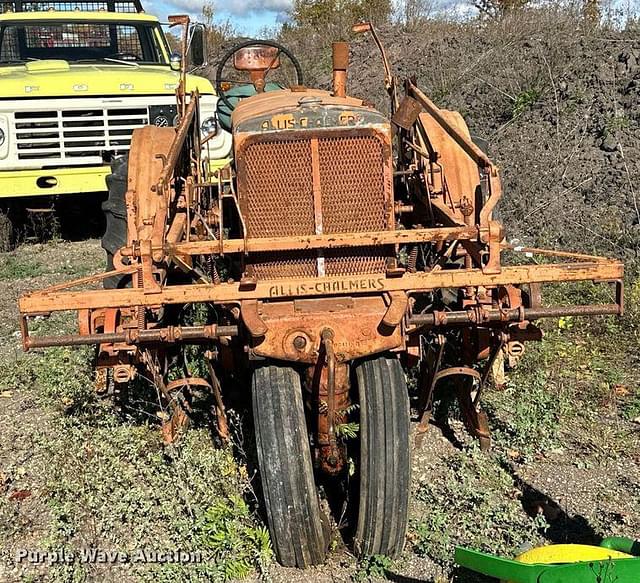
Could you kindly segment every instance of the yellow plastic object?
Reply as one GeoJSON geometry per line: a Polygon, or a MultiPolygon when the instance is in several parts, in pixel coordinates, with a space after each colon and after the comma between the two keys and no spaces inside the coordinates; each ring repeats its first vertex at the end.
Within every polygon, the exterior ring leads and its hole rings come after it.
{"type": "MultiPolygon", "coordinates": [[[[517,556],[515,560],[522,563],[531,564],[564,564],[578,562],[585,562],[595,560],[634,558],[633,555],[597,546],[574,544],[557,544],[538,547],[529,550],[517,556]]],[[[508,581],[502,583],[512,583],[508,581]]]]}
{"type": "Polygon", "coordinates": [[[573,544],[557,544],[534,548],[527,551],[516,557],[517,561],[529,564],[535,563],[542,564],[559,564],[600,560],[628,558],[632,558],[632,555],[609,549],[597,546],[573,544]]]}

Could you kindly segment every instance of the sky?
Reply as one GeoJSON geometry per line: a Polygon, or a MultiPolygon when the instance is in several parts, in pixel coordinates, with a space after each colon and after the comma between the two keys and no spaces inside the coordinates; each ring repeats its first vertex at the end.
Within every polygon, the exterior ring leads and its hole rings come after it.
{"type": "MultiPolygon", "coordinates": [[[[205,2],[212,2],[214,6],[214,20],[219,23],[229,20],[239,33],[249,36],[256,36],[266,28],[273,28],[285,20],[287,11],[292,4],[292,0],[141,0],[146,12],[156,15],[164,22],[169,14],[181,14],[188,13],[192,18],[201,20],[202,7],[205,2]]],[[[434,8],[461,16],[468,15],[472,4],[472,0],[432,0],[431,4],[434,8]]],[[[628,14],[631,7],[636,14],[640,0],[605,0],[605,6],[608,2],[613,7],[625,8],[628,14]]],[[[544,2],[547,0],[538,0],[544,2]]]]}
{"type": "MultiPolygon", "coordinates": [[[[276,27],[286,19],[286,12],[291,6],[293,0],[141,0],[146,11],[157,16],[164,21],[169,14],[182,14],[187,13],[197,20],[201,14],[203,3],[212,1],[214,6],[214,20],[219,23],[229,20],[237,31],[253,37],[266,28],[276,27]]],[[[471,4],[471,0],[432,0],[435,7],[442,9],[452,9],[457,13],[467,12],[471,4]]]]}
{"type": "MultiPolygon", "coordinates": [[[[240,32],[253,36],[266,27],[274,27],[284,18],[286,11],[291,5],[291,0],[217,0],[213,2],[215,14],[214,18],[217,23],[228,19],[240,32]]],[[[204,0],[141,0],[146,12],[153,14],[163,20],[170,14],[181,14],[188,13],[194,18],[198,17],[201,13],[204,0]]]]}

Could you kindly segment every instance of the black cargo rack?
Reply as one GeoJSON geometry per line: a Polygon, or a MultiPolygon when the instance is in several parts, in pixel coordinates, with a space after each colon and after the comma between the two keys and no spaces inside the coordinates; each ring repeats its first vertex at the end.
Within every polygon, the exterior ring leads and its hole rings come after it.
{"type": "Polygon", "coordinates": [[[55,1],[39,0],[0,0],[0,13],[9,13],[53,11],[97,11],[127,13],[140,13],[144,12],[142,5],[140,0],[80,0],[76,1],[70,0],[55,1]]]}

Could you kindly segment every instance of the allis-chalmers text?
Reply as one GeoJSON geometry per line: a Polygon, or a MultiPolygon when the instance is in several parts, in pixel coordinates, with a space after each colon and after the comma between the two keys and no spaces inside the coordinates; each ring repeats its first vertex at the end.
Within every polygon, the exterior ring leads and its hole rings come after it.
{"type": "Polygon", "coordinates": [[[349,280],[329,281],[309,281],[297,283],[285,283],[271,286],[269,289],[269,297],[280,297],[328,294],[352,292],[380,291],[384,289],[384,277],[378,277],[376,278],[365,278],[349,280]]]}

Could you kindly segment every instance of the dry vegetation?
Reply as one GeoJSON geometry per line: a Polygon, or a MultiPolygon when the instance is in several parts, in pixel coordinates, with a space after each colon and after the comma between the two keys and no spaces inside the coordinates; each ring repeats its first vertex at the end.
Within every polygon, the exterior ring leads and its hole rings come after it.
{"type": "MultiPolygon", "coordinates": [[[[429,443],[415,454],[410,532],[405,553],[398,562],[375,556],[358,563],[336,537],[329,565],[303,573],[274,566],[256,497],[246,410],[237,406],[235,449],[215,450],[205,425],[194,430],[177,447],[165,448],[160,443],[153,392],[142,392],[137,400],[117,410],[92,395],[91,352],[60,349],[24,355],[18,349],[15,300],[21,291],[100,269],[101,251],[95,242],[26,245],[0,257],[0,544],[3,550],[0,581],[32,582],[233,580],[245,576],[276,581],[361,581],[379,578],[436,581],[481,581],[452,567],[453,546],[461,543],[511,556],[523,545],[545,542],[594,542],[611,533],[637,537],[640,530],[640,413],[639,312],[640,186],[640,47],[637,24],[630,20],[626,28],[594,24],[579,11],[560,9],[506,11],[499,19],[458,22],[413,16],[403,23],[380,26],[395,69],[403,76],[413,75],[440,106],[462,110],[475,137],[483,139],[502,169],[506,192],[500,210],[512,236],[524,242],[624,257],[627,267],[627,315],[621,320],[598,318],[587,322],[569,318],[546,323],[544,343],[532,346],[505,390],[487,394],[487,406],[496,435],[492,453],[480,454],[455,420],[432,428],[429,443]],[[105,549],[168,548],[202,549],[207,561],[196,567],[59,565],[27,570],[15,567],[12,552],[23,546],[44,549],[98,546],[105,549]]],[[[282,30],[279,37],[301,57],[309,84],[329,85],[331,35],[318,34],[303,17],[282,30]]],[[[351,91],[385,107],[380,61],[368,38],[353,41],[351,91]]],[[[553,301],[587,299],[596,292],[588,285],[573,292],[561,285],[553,291],[553,301]]],[[[341,19],[331,34],[347,35],[341,19]]],[[[41,327],[69,324],[42,320],[41,327]]],[[[447,411],[446,398],[440,405],[441,419],[447,411]]],[[[228,45],[227,32],[217,40],[228,45]]]]}

